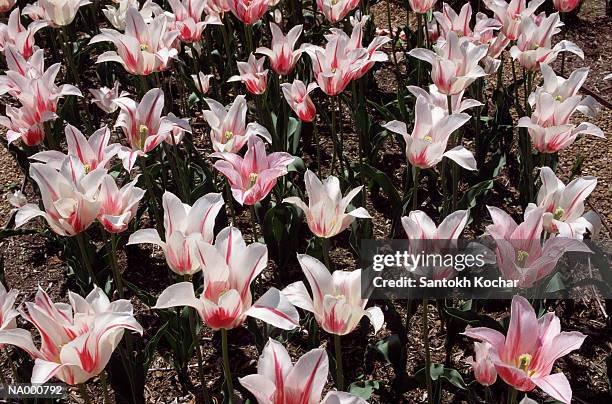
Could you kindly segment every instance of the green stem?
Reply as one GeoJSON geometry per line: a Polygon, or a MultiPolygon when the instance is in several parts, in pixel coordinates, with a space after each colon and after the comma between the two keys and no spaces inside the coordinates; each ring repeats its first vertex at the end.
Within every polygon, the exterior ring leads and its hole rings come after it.
{"type": "Polygon", "coordinates": [[[109,404],[110,402],[109,393],[106,375],[105,371],[103,370],[100,374],[100,380],[102,385],[103,395],[103,403],[105,404],[109,404]]]}
{"type": "Polygon", "coordinates": [[[508,395],[507,404],[514,404],[516,401],[516,399],[518,392],[516,389],[510,386],[508,386],[508,395]]]}
{"type": "Polygon", "coordinates": [[[492,396],[491,390],[489,386],[485,386],[485,404],[493,404],[494,402],[492,396]]]}
{"type": "Polygon", "coordinates": [[[257,220],[256,216],[255,207],[254,205],[250,205],[250,216],[252,228],[253,236],[252,242],[254,243],[258,241],[257,220]]]}
{"type": "Polygon", "coordinates": [[[199,338],[196,332],[195,321],[196,321],[194,309],[189,309],[189,320],[191,333],[193,341],[196,343],[196,353],[198,365],[198,373],[200,380],[204,402],[206,404],[211,403],[210,394],[208,388],[206,384],[206,380],[204,374],[203,363],[203,359],[201,349],[199,342],[199,338]]]}
{"type": "Polygon", "coordinates": [[[13,383],[15,383],[19,382],[19,375],[16,367],[14,362],[11,358],[9,348],[5,349],[5,354],[13,375],[13,383]]]}
{"type": "Polygon", "coordinates": [[[228,207],[230,212],[231,224],[235,224],[235,212],[233,202],[233,197],[230,184],[229,181],[226,181],[226,187],[225,185],[226,191],[226,204],[228,207]]]}
{"type": "Polygon", "coordinates": [[[234,393],[232,377],[230,366],[227,338],[227,329],[221,329],[222,345],[222,351],[225,377],[228,394],[228,400],[229,404],[234,404],[234,393]]]}
{"type": "Polygon", "coordinates": [[[86,388],[85,384],[81,383],[82,384],[78,384],[78,388],[81,396],[84,401],[85,404],[91,404],[92,401],[91,400],[86,388]]]}
{"type": "Polygon", "coordinates": [[[89,256],[86,249],[83,233],[80,233],[75,236],[78,244],[82,260],[88,274],[94,284],[98,286],[98,282],[94,273],[89,256]]]}
{"type": "Polygon", "coordinates": [[[430,371],[431,369],[431,355],[429,343],[428,315],[428,298],[424,298],[422,304],[422,322],[423,334],[422,334],[425,352],[425,374],[427,389],[427,398],[429,404],[433,404],[433,391],[431,375],[430,371]]]}
{"type": "Polygon", "coordinates": [[[119,240],[116,233],[111,233],[110,243],[111,247],[111,264],[113,272],[113,275],[117,292],[120,299],[123,299],[124,297],[123,283],[122,276],[119,269],[117,254],[117,248],[119,240]]]}
{"type": "Polygon", "coordinates": [[[329,255],[329,239],[324,237],[321,237],[322,248],[323,252],[323,256],[325,265],[331,273],[333,271],[331,267],[331,263],[329,255]]]}
{"type": "Polygon", "coordinates": [[[412,209],[416,210],[418,206],[418,190],[419,180],[420,168],[415,166],[412,167],[413,180],[413,184],[412,209]]]}
{"type": "Polygon", "coordinates": [[[253,35],[252,26],[249,24],[244,24],[244,29],[245,37],[247,48],[247,57],[252,53],[254,48],[253,41],[253,35]]]}
{"type": "Polygon", "coordinates": [[[321,177],[321,149],[320,138],[318,128],[316,121],[312,121],[313,128],[315,141],[316,145],[317,165],[317,175],[320,179],[321,177]]]}
{"type": "Polygon", "coordinates": [[[154,193],[153,182],[150,175],[146,161],[146,157],[142,156],[139,161],[143,175],[145,179],[145,184],[147,189],[147,193],[149,197],[150,205],[152,207],[156,223],[156,227],[159,234],[162,238],[164,234],[162,226],[163,225],[163,221],[160,209],[158,205],[157,200],[154,193]]]}
{"type": "Polygon", "coordinates": [[[336,381],[337,387],[339,391],[344,391],[344,380],[343,365],[342,354],[341,339],[340,335],[334,334],[334,345],[336,365],[336,381]]]}

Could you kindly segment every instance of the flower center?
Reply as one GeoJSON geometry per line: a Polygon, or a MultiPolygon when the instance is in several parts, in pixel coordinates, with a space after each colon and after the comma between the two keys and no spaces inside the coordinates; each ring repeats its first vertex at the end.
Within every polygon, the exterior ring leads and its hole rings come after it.
{"type": "Polygon", "coordinates": [[[254,186],[256,182],[258,177],[258,173],[250,173],[249,176],[249,188],[253,187],[254,186]]]}
{"type": "Polygon", "coordinates": [[[147,138],[149,133],[149,129],[146,125],[142,124],[141,124],[138,129],[140,145],[141,148],[144,148],[146,138],[147,138]]]}
{"type": "Polygon", "coordinates": [[[430,144],[433,140],[432,136],[428,135],[423,138],[423,140],[427,141],[425,142],[430,142],[430,144]]]}
{"type": "Polygon", "coordinates": [[[532,355],[528,354],[523,354],[519,356],[518,361],[518,368],[526,372],[528,371],[532,359],[532,355]]]}
{"type": "Polygon", "coordinates": [[[144,43],[141,43],[140,46],[140,50],[143,51],[148,51],[149,49],[149,45],[144,43]]]}
{"type": "Polygon", "coordinates": [[[227,130],[226,132],[225,130],[224,137],[226,142],[232,139],[234,135],[233,131],[227,130]]]}
{"type": "Polygon", "coordinates": [[[516,260],[519,265],[522,266],[524,265],[529,256],[529,253],[523,250],[519,250],[517,253],[517,255],[516,260]]]}
{"type": "Polygon", "coordinates": [[[558,95],[554,97],[554,100],[558,102],[561,102],[562,100],[562,96],[560,95],[558,95]]]}
{"type": "Polygon", "coordinates": [[[555,220],[559,220],[564,216],[565,212],[565,211],[563,208],[559,207],[554,211],[554,215],[553,216],[555,220]]]}
{"type": "Polygon", "coordinates": [[[338,4],[340,0],[331,0],[332,7],[333,6],[334,6],[338,4]]]}

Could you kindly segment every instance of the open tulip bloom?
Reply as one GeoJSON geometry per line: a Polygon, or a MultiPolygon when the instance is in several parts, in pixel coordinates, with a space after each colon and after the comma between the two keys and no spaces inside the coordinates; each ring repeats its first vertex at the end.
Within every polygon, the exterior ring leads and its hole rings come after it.
{"type": "Polygon", "coordinates": [[[297,79],[290,83],[283,83],[281,86],[284,98],[296,114],[301,121],[306,122],[312,122],[316,116],[316,108],[309,94],[318,87],[318,83],[309,83],[307,87],[302,81],[297,79]]]}
{"type": "Polygon", "coordinates": [[[113,27],[123,32],[126,28],[127,11],[132,7],[137,9],[146,23],[150,23],[153,19],[153,17],[162,14],[163,12],[162,8],[151,0],[147,0],[140,6],[138,0],[120,0],[113,3],[118,3],[116,8],[111,5],[108,5],[102,10],[104,14],[113,27]]]}
{"type": "Polygon", "coordinates": [[[169,268],[174,272],[180,275],[191,275],[201,270],[201,262],[197,250],[198,242],[212,243],[214,239],[214,229],[216,217],[224,204],[221,194],[213,193],[202,196],[191,206],[185,204],[176,196],[167,190],[162,197],[164,217],[165,241],[162,241],[156,229],[139,229],[130,236],[128,245],[145,243],[157,245],[162,248],[169,268]]]}
{"type": "Polygon", "coordinates": [[[200,20],[204,11],[206,0],[169,0],[169,4],[173,12],[171,19],[175,30],[179,31],[179,40],[189,43],[197,42],[201,39],[203,31],[208,25],[221,25],[222,23],[218,15],[207,15],[204,20],[200,20]]]}
{"type": "Polygon", "coordinates": [[[111,355],[121,341],[125,330],[136,332],[142,335],[143,329],[134,317],[132,304],[124,299],[111,302],[101,289],[96,287],[84,298],[72,292],[68,292],[70,304],[54,303],[43,289],[39,288],[34,302],[25,303],[26,310],[21,310],[21,315],[36,328],[41,338],[40,348],[36,348],[30,332],[19,328],[0,332],[0,344],[14,345],[26,351],[35,361],[31,379],[31,383],[44,383],[54,377],[67,384],[74,385],[83,383],[103,372],[110,359],[111,355]]]}
{"type": "Polygon", "coordinates": [[[464,333],[467,336],[490,344],[489,356],[500,378],[509,385],[520,391],[527,392],[533,390],[536,386],[555,399],[567,404],[571,403],[572,391],[569,382],[563,373],[552,373],[554,362],[559,358],[566,355],[575,350],[580,348],[586,336],[578,331],[562,332],[559,318],[552,312],[547,313],[538,319],[534,310],[528,301],[520,296],[514,296],[512,300],[510,322],[506,336],[495,330],[484,327],[468,327],[464,333]]]}
{"type": "Polygon", "coordinates": [[[371,218],[365,208],[361,207],[345,213],[346,209],[352,200],[361,191],[362,185],[352,190],[343,198],[338,178],[333,176],[328,177],[325,181],[321,182],[319,178],[312,171],[307,170],[305,174],[305,183],[306,191],[309,197],[309,202],[307,206],[302,200],[297,197],[284,198],[283,202],[294,204],[304,212],[310,230],[315,236],[325,238],[330,238],[345,230],[357,218],[371,218]]]}
{"type": "Polygon", "coordinates": [[[14,47],[18,53],[22,55],[25,59],[29,59],[38,48],[35,44],[35,34],[41,29],[47,26],[47,23],[43,21],[33,21],[26,28],[21,21],[21,14],[18,7],[10,13],[7,24],[0,23],[0,51],[4,52],[9,46],[14,47]]]}
{"type": "Polygon", "coordinates": [[[245,24],[250,25],[259,20],[267,11],[270,5],[270,0],[226,0],[228,8],[236,18],[245,24]]]}
{"type": "Polygon", "coordinates": [[[17,290],[11,290],[7,291],[1,281],[0,284],[0,349],[3,349],[2,334],[10,330],[14,330],[17,326],[16,319],[18,317],[19,313],[14,307],[18,292],[17,290]]]}
{"type": "Polygon", "coordinates": [[[114,233],[119,233],[126,230],[131,219],[135,217],[137,212],[139,202],[145,196],[145,190],[134,186],[138,180],[138,176],[132,181],[128,183],[119,189],[113,177],[108,174],[103,178],[99,196],[98,197],[101,202],[100,213],[99,211],[98,219],[107,232],[114,233]]]}
{"type": "Polygon", "coordinates": [[[96,104],[101,110],[108,114],[115,112],[119,107],[114,101],[116,99],[122,97],[127,97],[130,95],[128,92],[122,91],[120,94],[119,89],[120,85],[119,81],[115,81],[115,82],[112,88],[104,87],[97,89],[89,89],[89,92],[92,94],[93,98],[92,102],[96,104]]]}
{"type": "Polygon", "coordinates": [[[71,24],[80,8],[91,3],[89,0],[39,0],[24,7],[23,14],[30,16],[34,20],[43,20],[53,27],[62,27],[71,24]]]}
{"type": "Polygon", "coordinates": [[[255,55],[251,53],[247,62],[237,62],[237,64],[239,75],[235,75],[229,78],[227,82],[234,82],[239,81],[245,84],[249,93],[257,95],[265,94],[267,85],[268,70],[263,68],[265,61],[265,57],[261,57],[260,59],[256,59],[255,55]]]}
{"type": "Polygon", "coordinates": [[[301,356],[294,365],[289,354],[282,344],[275,340],[269,339],[260,356],[257,365],[257,373],[240,378],[240,383],[255,396],[258,404],[282,404],[291,403],[326,404],[366,404],[366,401],[359,397],[348,393],[336,391],[329,391],[321,402],[322,392],[327,382],[329,370],[329,363],[326,351],[322,349],[314,349],[301,356]]]}
{"type": "Polygon", "coordinates": [[[292,304],[314,314],[316,321],[326,332],[336,335],[345,335],[351,333],[356,327],[364,315],[369,319],[376,333],[384,325],[384,316],[380,308],[375,306],[365,309],[369,299],[362,297],[362,269],[351,271],[336,271],[332,273],[318,260],[308,255],[298,254],[298,260],[312,291],[312,298],[303,282],[299,281],[291,284],[282,291],[292,304]]]}
{"type": "Polygon", "coordinates": [[[327,20],[333,24],[344,19],[348,14],[351,11],[359,5],[359,0],[317,0],[317,6],[319,10],[327,19],[327,20]]]}
{"type": "Polygon", "coordinates": [[[197,243],[203,277],[203,292],[199,298],[195,297],[194,286],[191,282],[177,283],[166,288],[158,298],[154,308],[161,309],[179,306],[187,306],[195,308],[205,324],[214,330],[224,329],[228,330],[241,326],[248,316],[261,320],[280,329],[291,330],[299,325],[299,315],[296,309],[278,289],[272,287],[256,301],[252,302],[251,283],[267,266],[268,256],[267,247],[260,243],[253,243],[247,246],[240,231],[236,227],[229,226],[219,232],[213,245],[201,241],[197,243]]]}
{"type": "Polygon", "coordinates": [[[531,0],[528,5],[526,0],[513,0],[509,3],[503,0],[487,0],[483,3],[495,14],[496,19],[500,21],[502,25],[501,30],[505,37],[512,41],[513,40],[517,40],[520,32],[522,18],[529,17],[533,15],[538,7],[544,3],[544,0],[531,0]]]}
{"type": "Polygon", "coordinates": [[[295,25],[285,36],[277,25],[271,22],[270,27],[272,35],[271,49],[263,47],[257,48],[256,53],[262,54],[268,57],[270,62],[270,66],[274,72],[280,75],[286,75],[291,73],[303,51],[302,49],[294,50],[295,45],[301,34],[303,29],[303,25],[295,25]]]}

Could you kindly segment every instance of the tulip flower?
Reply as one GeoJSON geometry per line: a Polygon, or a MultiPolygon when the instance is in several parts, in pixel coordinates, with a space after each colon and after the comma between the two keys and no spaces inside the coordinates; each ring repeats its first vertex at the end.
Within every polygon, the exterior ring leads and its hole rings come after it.
{"type": "MultiPolygon", "coordinates": [[[[434,84],[430,84],[428,92],[420,87],[414,86],[409,86],[407,87],[411,94],[417,98],[421,96],[433,107],[441,109],[445,114],[448,114],[448,97],[440,92],[434,84]]],[[[480,102],[473,99],[463,99],[464,92],[463,91],[451,96],[451,107],[453,113],[459,113],[471,108],[484,105],[480,102]]]]}
{"type": "Polygon", "coordinates": [[[121,341],[125,330],[136,332],[142,335],[143,329],[134,317],[132,305],[128,300],[119,300],[112,302],[97,285],[85,298],[68,291],[70,304],[54,303],[43,289],[39,288],[34,301],[25,303],[26,310],[22,310],[20,314],[37,329],[41,337],[40,349],[35,346],[30,332],[23,329],[16,329],[4,333],[0,331],[0,343],[17,346],[27,352],[35,361],[30,383],[44,383],[54,377],[69,385],[82,384],[103,372],[113,352],[121,341]]]}
{"type": "Polygon", "coordinates": [[[366,15],[362,17],[360,13],[356,13],[356,17],[350,17],[350,22],[353,28],[350,39],[344,31],[333,28],[331,29],[332,35],[327,35],[328,40],[333,36],[338,36],[346,38],[340,43],[348,42],[347,46],[342,50],[346,55],[346,59],[350,60],[353,54],[363,54],[364,56],[356,66],[358,67],[353,78],[355,80],[363,76],[373,67],[376,62],[384,62],[388,61],[388,55],[378,49],[391,40],[388,36],[375,36],[367,48],[363,47],[362,43],[364,28],[370,17],[366,15]],[[363,50],[367,51],[364,54],[363,50]]]}
{"type": "Polygon", "coordinates": [[[277,289],[271,288],[253,303],[250,286],[253,281],[267,267],[267,247],[260,243],[253,243],[247,246],[240,231],[230,225],[218,233],[214,246],[204,242],[198,242],[198,253],[201,258],[202,272],[204,280],[204,291],[198,299],[194,292],[194,285],[190,282],[177,283],[165,289],[158,298],[154,308],[160,309],[179,306],[187,306],[195,308],[202,319],[213,330],[230,330],[243,324],[247,316],[259,319],[278,328],[290,330],[298,326],[299,318],[297,311],[277,289]]]}
{"type": "Polygon", "coordinates": [[[206,14],[224,15],[225,13],[231,11],[227,0],[206,0],[204,9],[206,14]]]}
{"type": "Polygon", "coordinates": [[[584,55],[583,51],[570,41],[564,40],[552,47],[552,36],[559,32],[562,24],[558,13],[555,13],[539,21],[531,16],[522,18],[520,29],[520,34],[515,46],[510,49],[510,53],[513,59],[517,60],[521,66],[530,71],[540,70],[541,64],[550,64],[556,60],[557,55],[561,52],[567,51],[573,53],[583,59],[584,55]]]}
{"type": "Polygon", "coordinates": [[[316,113],[316,108],[309,94],[318,87],[318,83],[309,83],[307,87],[302,81],[296,79],[291,83],[285,83],[281,84],[282,91],[285,99],[301,121],[306,122],[311,122],[315,119],[316,113]]]}
{"type": "Polygon", "coordinates": [[[0,283],[0,349],[4,348],[2,341],[2,335],[17,328],[16,318],[18,317],[19,313],[14,307],[15,301],[19,292],[14,289],[7,292],[7,291],[1,281],[0,283]]]}
{"type": "Polygon", "coordinates": [[[413,12],[420,14],[424,14],[426,13],[433,8],[437,0],[409,0],[409,4],[413,12]]]}
{"type": "Polygon", "coordinates": [[[487,54],[487,45],[476,45],[470,41],[460,40],[455,32],[451,31],[447,35],[445,43],[442,47],[435,47],[435,52],[427,49],[417,48],[410,51],[409,55],[418,59],[426,61],[432,65],[431,77],[433,82],[442,94],[452,95],[463,91],[474,81],[478,78],[486,75],[483,69],[478,64],[487,54]]]}
{"type": "Polygon", "coordinates": [[[218,15],[214,14],[206,16],[204,20],[201,19],[206,4],[206,0],[169,0],[169,4],[173,12],[173,26],[179,33],[179,39],[184,42],[191,43],[200,41],[204,29],[209,25],[223,25],[218,15]]]}
{"type": "Polygon", "coordinates": [[[255,122],[246,125],[247,104],[244,95],[237,96],[232,104],[226,107],[213,99],[205,98],[210,110],[203,110],[204,117],[211,129],[210,135],[214,152],[227,152],[236,153],[241,150],[251,136],[259,136],[271,143],[271,136],[265,127],[255,122]]]}
{"type": "Polygon", "coordinates": [[[34,20],[43,20],[53,27],[63,27],[71,24],[80,8],[85,5],[91,4],[91,1],[87,0],[38,0],[33,4],[27,5],[23,10],[23,14],[29,16],[34,20]]]}
{"type": "Polygon", "coordinates": [[[580,5],[581,1],[582,0],[553,0],[553,4],[556,10],[563,13],[571,12],[572,11],[580,5]]]}
{"type": "Polygon", "coordinates": [[[497,261],[501,273],[507,279],[518,281],[518,288],[530,288],[537,282],[549,275],[555,268],[558,261],[565,252],[592,252],[579,240],[562,237],[550,237],[541,245],[541,238],[543,227],[543,218],[544,210],[538,207],[526,212],[524,222],[519,225],[505,212],[498,208],[487,206],[494,224],[487,226],[486,231],[495,240],[497,261]]]}
{"type": "Polygon", "coordinates": [[[36,217],[43,217],[55,233],[64,236],[73,236],[87,229],[94,221],[98,215],[101,203],[98,199],[98,194],[103,176],[107,173],[100,167],[88,172],[78,158],[74,156],[67,156],[62,164],[59,171],[51,165],[36,163],[30,164],[30,176],[39,185],[44,211],[39,208],[37,204],[30,203],[23,206],[17,213],[15,219],[15,224],[17,228],[36,217]]]}
{"type": "Polygon", "coordinates": [[[273,71],[279,75],[288,75],[293,69],[303,51],[302,49],[294,50],[294,47],[301,34],[303,29],[303,25],[295,25],[288,33],[286,37],[277,24],[271,22],[270,27],[272,35],[271,49],[263,47],[257,48],[256,53],[262,54],[268,57],[270,61],[270,65],[273,71]]]}
{"type": "Polygon", "coordinates": [[[309,228],[315,236],[325,238],[330,238],[345,230],[357,218],[362,218],[367,219],[371,218],[368,212],[362,206],[347,213],[344,212],[352,200],[361,190],[362,185],[348,192],[347,196],[343,197],[340,187],[340,183],[337,177],[330,176],[322,183],[312,171],[307,170],[304,178],[306,190],[309,197],[309,204],[307,205],[297,197],[288,197],[282,201],[288,203],[295,205],[304,212],[309,228]]]}
{"type": "Polygon", "coordinates": [[[545,2],[542,0],[531,0],[527,6],[527,0],[512,0],[509,4],[502,0],[486,0],[485,5],[494,13],[496,18],[502,23],[501,32],[511,41],[517,40],[519,36],[522,17],[523,18],[532,16],[538,7],[545,2]]]}
{"type": "Polygon", "coordinates": [[[214,77],[212,74],[205,74],[199,71],[198,75],[191,75],[191,77],[197,90],[202,94],[207,94],[210,88],[210,79],[214,77]]]}
{"type": "Polygon", "coordinates": [[[490,386],[494,384],[497,379],[497,372],[491,356],[491,345],[487,342],[474,342],[474,358],[471,357],[465,362],[472,366],[476,381],[483,386],[490,386]]]}
{"type": "Polygon", "coordinates": [[[465,38],[477,44],[487,44],[493,40],[494,31],[501,28],[501,23],[495,19],[489,18],[483,13],[476,13],[476,21],[473,31],[470,26],[470,22],[472,17],[472,11],[471,4],[466,2],[462,7],[458,15],[447,3],[443,3],[443,8],[442,12],[434,12],[433,14],[439,27],[442,38],[446,39],[449,32],[455,32],[459,38],[465,38]]]}
{"type": "Polygon", "coordinates": [[[131,171],[138,156],[143,156],[152,150],[167,138],[176,127],[191,132],[188,122],[170,115],[163,117],[161,116],[164,105],[164,94],[161,89],[155,88],[147,92],[139,103],[127,97],[116,98],[114,102],[120,107],[121,111],[116,122],[115,127],[121,128],[130,145],[131,150],[118,153],[122,159],[126,170],[131,171]]]}
{"type": "Polygon", "coordinates": [[[589,176],[576,178],[566,185],[559,179],[549,167],[545,166],[540,169],[540,177],[542,184],[537,196],[537,204],[530,203],[526,210],[527,214],[538,207],[543,208],[543,222],[544,230],[552,234],[557,234],[561,237],[582,239],[584,234],[587,230],[592,234],[598,232],[594,225],[600,222],[593,211],[584,215],[584,201],[593,191],[597,184],[597,178],[589,176]]]}
{"type": "Polygon", "coordinates": [[[310,404],[366,404],[365,400],[352,394],[338,391],[329,391],[321,402],[321,394],[327,382],[329,367],[327,352],[323,349],[314,349],[301,356],[294,365],[289,354],[282,344],[275,340],[269,339],[258,361],[256,374],[251,374],[239,379],[240,383],[255,396],[258,404],[279,404],[304,402],[310,404]]]}
{"type": "Polygon", "coordinates": [[[227,0],[227,5],[236,18],[245,24],[250,25],[258,21],[267,11],[270,5],[269,0],[227,0]]]}
{"type": "Polygon", "coordinates": [[[227,152],[216,152],[211,154],[210,158],[220,158],[213,166],[226,177],[230,185],[235,200],[242,205],[254,205],[265,198],[276,184],[278,178],[287,174],[287,167],[295,158],[286,152],[277,152],[267,155],[264,142],[259,137],[250,137],[248,141],[248,148],[244,158],[236,154],[227,152]]]}
{"type": "Polygon", "coordinates": [[[434,222],[425,212],[418,210],[412,210],[409,215],[401,218],[402,225],[407,235],[409,240],[433,240],[444,241],[457,240],[460,234],[466,226],[468,218],[468,210],[458,210],[450,214],[437,227],[434,222]]]}
{"type": "Polygon", "coordinates": [[[326,17],[328,21],[334,24],[344,19],[349,12],[356,8],[359,4],[359,0],[317,0],[317,6],[320,12],[326,17]]]}
{"type": "Polygon", "coordinates": [[[470,119],[469,115],[462,113],[449,115],[440,108],[428,103],[426,97],[418,96],[416,101],[415,112],[415,125],[411,134],[408,134],[406,124],[399,121],[392,121],[382,126],[395,133],[401,134],[406,142],[406,156],[411,165],[421,168],[430,168],[435,166],[445,157],[449,158],[465,169],[476,170],[476,162],[471,152],[462,146],[458,146],[445,152],[450,135],[470,119]]]}
{"type": "Polygon", "coordinates": [[[312,298],[301,280],[286,287],[282,292],[292,304],[305,310],[313,313],[317,322],[326,332],[336,335],[345,335],[351,333],[357,326],[364,315],[369,318],[375,333],[379,331],[384,322],[384,317],[380,308],[375,306],[365,309],[369,299],[362,298],[361,289],[361,268],[350,272],[337,270],[332,273],[317,259],[303,254],[298,254],[297,258],[312,290],[312,298]]]}
{"type": "Polygon", "coordinates": [[[107,174],[103,178],[98,198],[101,202],[100,211],[98,215],[98,219],[105,229],[111,233],[119,233],[126,230],[131,219],[135,217],[138,208],[138,204],[145,194],[144,190],[135,186],[138,176],[133,180],[119,189],[114,178],[107,174]]]}
{"type": "MultiPolygon", "coordinates": [[[[108,144],[110,140],[110,130],[106,126],[94,132],[88,140],[75,126],[67,124],[65,128],[65,132],[68,149],[68,156],[76,157],[82,164],[86,172],[93,170],[100,167],[106,169],[108,168],[110,161],[118,152],[122,147],[118,144],[108,144]]],[[[37,153],[30,158],[32,159],[47,164],[59,171],[67,156],[59,151],[50,150],[37,153]]]]}
{"type": "Polygon", "coordinates": [[[265,93],[267,86],[267,80],[268,70],[263,68],[264,67],[265,57],[257,59],[253,53],[251,53],[247,62],[237,62],[237,64],[239,75],[235,75],[229,78],[227,82],[234,82],[239,81],[245,84],[249,93],[257,95],[260,95],[265,93]]]}
{"type": "Polygon", "coordinates": [[[119,107],[119,105],[113,102],[118,98],[123,97],[127,97],[130,95],[128,92],[124,91],[119,92],[120,85],[119,81],[115,81],[113,88],[103,87],[96,89],[91,89],[87,90],[92,94],[93,98],[92,102],[96,104],[101,110],[108,114],[115,112],[119,107]]]}
{"type": "Polygon", "coordinates": [[[534,310],[526,299],[517,295],[512,298],[510,321],[506,337],[498,331],[484,327],[468,327],[463,334],[471,338],[489,343],[491,347],[490,352],[496,371],[502,380],[519,391],[528,392],[533,390],[536,386],[555,399],[570,404],[572,395],[571,387],[563,372],[551,373],[555,360],[575,350],[580,348],[586,336],[578,331],[562,332],[559,318],[553,312],[548,312],[538,319],[534,310]]]}
{"type": "Polygon", "coordinates": [[[118,0],[120,1],[113,1],[119,5],[115,7],[108,5],[102,10],[104,14],[113,27],[123,32],[126,28],[126,22],[128,9],[131,7],[138,9],[145,22],[150,23],[153,19],[153,17],[164,13],[162,8],[151,0],[146,0],[144,4],[140,8],[138,0],[118,0]]]}
{"type": "Polygon", "coordinates": [[[212,243],[214,238],[214,229],[216,217],[224,204],[221,194],[215,193],[209,193],[199,198],[192,206],[182,203],[179,198],[167,190],[162,197],[164,217],[165,241],[162,241],[156,229],[139,229],[131,235],[128,241],[128,245],[145,243],[157,245],[162,248],[169,268],[174,272],[180,275],[191,275],[201,270],[202,266],[197,251],[197,245],[199,241],[206,243],[212,243]]]}
{"type": "Polygon", "coordinates": [[[41,144],[45,137],[45,133],[44,122],[55,119],[55,115],[51,113],[46,113],[39,118],[35,110],[29,107],[24,106],[20,108],[15,108],[7,104],[6,109],[6,116],[0,116],[0,126],[4,126],[8,129],[6,133],[7,140],[9,144],[19,139],[27,146],[35,146],[41,144]]]}
{"type": "Polygon", "coordinates": [[[27,28],[21,23],[21,14],[18,8],[12,11],[9,16],[8,23],[4,24],[0,23],[0,51],[4,52],[9,46],[13,46],[25,59],[29,59],[37,48],[35,45],[35,35],[39,30],[47,25],[47,23],[40,21],[34,21],[29,24],[27,28]]]}
{"type": "Polygon", "coordinates": [[[3,13],[8,11],[12,9],[16,3],[17,0],[0,0],[0,12],[3,13]]]}
{"type": "Polygon", "coordinates": [[[100,28],[101,33],[92,38],[89,43],[93,44],[101,42],[112,42],[118,50],[105,52],[99,56],[96,63],[111,62],[120,63],[128,73],[138,75],[148,75],[154,72],[166,70],[169,66],[171,59],[177,56],[178,52],[173,45],[180,32],[169,30],[168,18],[164,15],[158,15],[148,25],[135,7],[128,7],[125,34],[110,29],[100,28]]]}

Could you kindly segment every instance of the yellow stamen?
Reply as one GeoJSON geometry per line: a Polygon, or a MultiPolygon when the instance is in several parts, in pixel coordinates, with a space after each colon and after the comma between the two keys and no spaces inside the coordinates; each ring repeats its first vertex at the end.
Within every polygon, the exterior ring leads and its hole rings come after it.
{"type": "Polygon", "coordinates": [[[516,256],[517,263],[521,266],[523,266],[528,258],[529,257],[529,253],[523,250],[519,250],[517,253],[517,258],[516,256]]]}
{"type": "Polygon", "coordinates": [[[428,136],[423,137],[423,141],[424,140],[428,142],[432,142],[433,140],[432,136],[426,135],[428,136]]]}
{"type": "Polygon", "coordinates": [[[148,51],[149,49],[149,45],[145,44],[146,43],[141,43],[140,46],[140,50],[143,51],[148,51]]]}
{"type": "Polygon", "coordinates": [[[565,211],[563,208],[559,207],[554,211],[554,215],[553,216],[555,220],[559,220],[564,216],[565,212],[565,211]]]}
{"type": "Polygon", "coordinates": [[[257,181],[258,175],[257,173],[250,173],[249,176],[249,188],[253,187],[257,181]]]}
{"type": "Polygon", "coordinates": [[[224,137],[226,141],[226,142],[232,139],[234,135],[234,133],[232,131],[228,130],[224,132],[224,137]]]}
{"type": "Polygon", "coordinates": [[[528,371],[532,359],[532,355],[528,354],[521,354],[518,359],[518,363],[517,367],[522,370],[526,372],[528,371]]]}

